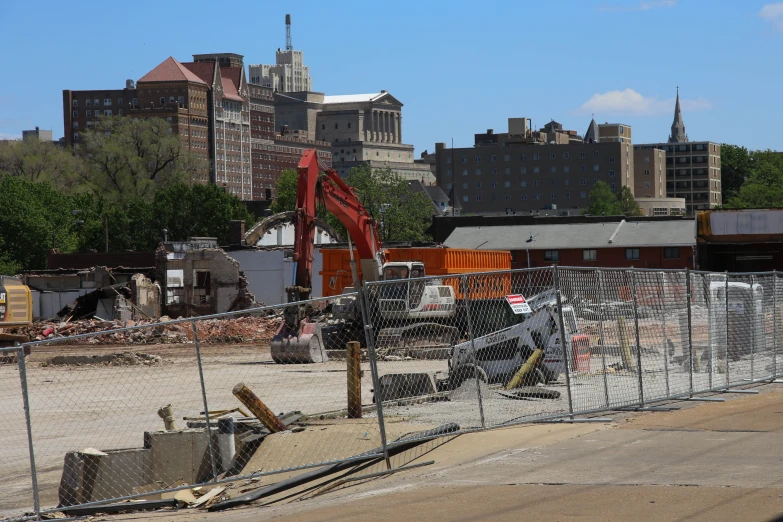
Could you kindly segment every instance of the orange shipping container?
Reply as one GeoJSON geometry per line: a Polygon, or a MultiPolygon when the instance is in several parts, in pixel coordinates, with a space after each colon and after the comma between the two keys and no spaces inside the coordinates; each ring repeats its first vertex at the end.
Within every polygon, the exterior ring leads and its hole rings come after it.
{"type": "MultiPolygon", "coordinates": [[[[507,270],[511,268],[511,255],[509,251],[498,251],[438,248],[390,248],[385,250],[386,262],[416,261],[424,262],[426,275],[431,276],[438,276],[507,270]]],[[[320,273],[323,283],[323,296],[331,296],[340,294],[344,288],[351,285],[352,280],[349,253],[347,249],[321,249],[323,260],[323,269],[320,273]]],[[[470,286],[471,297],[478,299],[503,297],[511,293],[510,275],[501,277],[497,276],[472,278],[470,286]]],[[[458,300],[463,298],[457,279],[445,278],[444,283],[454,286],[458,300]]],[[[361,264],[357,261],[358,276],[362,279],[361,264]]],[[[358,253],[354,249],[354,256],[358,261],[358,253]]]]}

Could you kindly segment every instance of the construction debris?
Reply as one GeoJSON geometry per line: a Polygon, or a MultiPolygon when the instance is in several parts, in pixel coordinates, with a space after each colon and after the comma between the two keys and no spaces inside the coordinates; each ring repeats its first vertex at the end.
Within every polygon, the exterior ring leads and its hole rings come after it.
{"type": "Polygon", "coordinates": [[[51,366],[81,366],[90,365],[113,366],[156,366],[160,365],[164,362],[160,356],[139,352],[120,352],[120,353],[100,355],[65,355],[52,357],[41,364],[42,367],[51,366]]]}
{"type": "MultiPolygon", "coordinates": [[[[62,344],[127,345],[184,344],[193,342],[193,334],[191,325],[186,323],[170,324],[162,324],[171,319],[164,316],[158,321],[104,321],[96,319],[54,323],[36,323],[28,327],[11,328],[4,330],[8,333],[24,336],[23,341],[38,341],[113,330],[130,327],[151,325],[149,327],[80,339],[64,340],[62,344]]],[[[281,318],[274,316],[260,317],[254,316],[231,317],[196,322],[199,342],[209,344],[249,343],[270,340],[280,325],[281,318]]]]}

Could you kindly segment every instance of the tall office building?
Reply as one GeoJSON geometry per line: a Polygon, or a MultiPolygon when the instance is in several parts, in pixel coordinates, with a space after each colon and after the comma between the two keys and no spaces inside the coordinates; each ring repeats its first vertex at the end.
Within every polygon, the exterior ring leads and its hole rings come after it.
{"type": "Polygon", "coordinates": [[[278,49],[276,53],[276,61],[275,65],[263,64],[249,65],[250,83],[272,88],[276,93],[312,91],[312,82],[309,72],[309,67],[304,65],[303,52],[293,49],[291,37],[291,16],[286,14],[286,46],[284,50],[278,49]]]}

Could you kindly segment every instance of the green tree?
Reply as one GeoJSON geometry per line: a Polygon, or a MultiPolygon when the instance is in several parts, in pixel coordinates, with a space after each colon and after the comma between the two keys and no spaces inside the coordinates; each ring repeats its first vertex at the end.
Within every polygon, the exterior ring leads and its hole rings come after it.
{"type": "Polygon", "coordinates": [[[624,186],[620,190],[617,196],[617,200],[620,213],[626,216],[641,216],[642,212],[631,191],[628,186],[624,186]]]}
{"type": "Polygon", "coordinates": [[[80,203],[78,197],[65,194],[57,190],[48,183],[35,183],[9,174],[0,174],[0,272],[8,274],[26,270],[45,269],[47,265],[47,251],[54,246],[65,252],[75,252],[79,242],[71,210],[80,203]]]}
{"type": "Polygon", "coordinates": [[[622,210],[618,201],[617,197],[608,184],[602,181],[598,181],[589,194],[589,203],[587,213],[591,215],[615,215],[622,214],[622,210]]]}
{"type": "Polygon", "coordinates": [[[750,174],[744,181],[737,192],[724,203],[724,208],[756,208],[783,207],[783,158],[779,153],[768,151],[749,151],[750,174]]]}
{"type": "Polygon", "coordinates": [[[84,165],[82,161],[73,155],[71,151],[51,142],[46,142],[35,139],[28,139],[23,141],[11,141],[0,144],[0,172],[4,172],[35,183],[46,182],[52,183],[56,187],[68,190],[78,190],[78,183],[84,170],[84,165]]]}
{"type": "Polygon", "coordinates": [[[193,184],[200,172],[207,168],[206,162],[200,159],[186,147],[185,143],[179,136],[172,134],[170,125],[160,118],[138,119],[123,117],[109,117],[100,119],[100,125],[94,129],[83,131],[78,153],[86,162],[87,168],[82,180],[94,193],[99,194],[111,203],[121,203],[137,198],[151,199],[157,188],[174,183],[184,183],[193,184]]]}
{"type": "Polygon", "coordinates": [[[277,213],[294,210],[296,205],[297,183],[297,171],[294,169],[284,169],[279,176],[276,185],[276,196],[270,208],[273,213],[277,213]]]}
{"type": "Polygon", "coordinates": [[[752,160],[749,152],[746,148],[728,144],[721,144],[720,152],[721,168],[721,181],[722,201],[726,202],[731,198],[737,195],[742,185],[750,176],[752,172],[752,160]]]}

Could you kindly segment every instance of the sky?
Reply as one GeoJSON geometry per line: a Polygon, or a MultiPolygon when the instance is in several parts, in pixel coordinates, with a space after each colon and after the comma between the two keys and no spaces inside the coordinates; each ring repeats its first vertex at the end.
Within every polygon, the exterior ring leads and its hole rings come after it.
{"type": "Polygon", "coordinates": [[[285,45],[285,13],[291,13],[293,48],[303,51],[316,90],[331,95],[379,92],[383,88],[403,103],[403,142],[415,145],[416,156],[440,142],[471,147],[474,133],[506,131],[508,117],[530,117],[535,129],[553,119],[583,135],[594,113],[597,121],[632,125],[634,143],[666,141],[672,124],[675,92],[679,86],[686,130],[690,139],[736,144],[755,149],[782,150],[780,123],[783,119],[781,98],[783,41],[783,4],[749,0],[658,0],[462,1],[363,1],[231,2],[136,0],[129,2],[0,0],[0,48],[6,49],[0,81],[0,139],[21,136],[22,129],[52,129],[55,140],[63,134],[62,90],[123,88],[127,79],[137,80],[169,56],[187,62],[195,53],[232,52],[244,55],[246,64],[273,63],[276,49],[285,45]]]}

